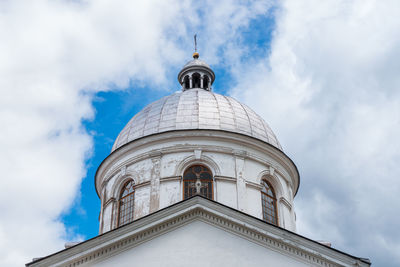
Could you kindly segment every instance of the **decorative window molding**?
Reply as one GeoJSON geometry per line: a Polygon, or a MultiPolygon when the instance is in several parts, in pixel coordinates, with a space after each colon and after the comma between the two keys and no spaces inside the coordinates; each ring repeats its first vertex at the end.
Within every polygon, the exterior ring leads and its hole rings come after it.
{"type": "Polygon", "coordinates": [[[195,195],[198,194],[210,199],[214,199],[213,181],[213,177],[212,173],[210,169],[203,165],[193,165],[186,169],[183,175],[183,198],[186,199],[195,195]]]}
{"type": "Polygon", "coordinates": [[[214,179],[217,181],[221,181],[228,182],[236,183],[236,180],[238,180],[234,177],[224,176],[216,175],[215,177],[214,175],[214,179]]]}
{"type": "Polygon", "coordinates": [[[182,176],[172,176],[168,177],[164,177],[160,178],[160,183],[174,181],[180,181],[182,178],[182,176]]]}
{"type": "Polygon", "coordinates": [[[214,177],[215,176],[220,175],[220,169],[217,163],[209,157],[205,156],[203,152],[202,154],[201,152],[200,159],[196,158],[195,152],[192,153],[194,154],[190,156],[181,161],[176,167],[175,171],[175,175],[178,176],[182,176],[184,171],[189,167],[196,164],[201,165],[203,165],[210,169],[214,177]]]}
{"type": "Polygon", "coordinates": [[[259,184],[253,182],[247,181],[246,182],[246,186],[254,188],[258,190],[261,190],[262,188],[263,187],[259,184]]]}
{"type": "Polygon", "coordinates": [[[292,210],[292,206],[289,201],[284,198],[285,197],[280,197],[279,200],[279,202],[285,205],[289,210],[290,211],[292,210]]]}
{"type": "Polygon", "coordinates": [[[118,201],[113,197],[112,197],[106,201],[103,206],[105,207],[111,203],[118,201]]]}

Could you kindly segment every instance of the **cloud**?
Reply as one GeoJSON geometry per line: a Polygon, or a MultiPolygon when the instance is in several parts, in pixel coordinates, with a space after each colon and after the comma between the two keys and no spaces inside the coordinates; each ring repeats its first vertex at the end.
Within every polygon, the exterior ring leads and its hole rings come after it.
{"type": "Polygon", "coordinates": [[[302,178],[300,190],[296,198],[297,223],[299,233],[318,240],[332,241],[334,247],[359,256],[371,258],[374,264],[380,266],[397,266],[400,262],[398,226],[400,222],[400,214],[397,209],[400,192],[400,168],[398,163],[400,158],[400,79],[398,73],[400,66],[400,20],[397,15],[400,11],[400,4],[396,1],[355,1],[284,1],[276,10],[276,26],[269,56],[265,58],[259,58],[252,66],[243,66],[238,72],[241,77],[237,86],[232,90],[232,94],[252,107],[270,123],[286,152],[293,158],[300,170],[302,178]]]}
{"type": "Polygon", "coordinates": [[[208,35],[207,41],[202,43],[206,55],[224,57],[226,52],[219,53],[225,42],[233,42],[240,30],[248,25],[250,20],[261,14],[265,14],[270,8],[269,2],[204,1],[140,1],[63,1],[38,0],[34,1],[1,1],[0,6],[0,120],[0,142],[1,146],[0,161],[2,176],[0,184],[0,266],[20,266],[34,257],[43,256],[60,249],[66,240],[79,237],[66,228],[59,219],[62,212],[68,210],[79,194],[79,188],[86,171],[85,160],[91,156],[93,147],[92,138],[82,126],[82,119],[94,119],[95,113],[91,103],[96,92],[138,85],[147,85],[166,88],[173,83],[169,77],[171,66],[180,66],[188,57],[186,52],[191,51],[191,35],[197,31],[208,35]]]}

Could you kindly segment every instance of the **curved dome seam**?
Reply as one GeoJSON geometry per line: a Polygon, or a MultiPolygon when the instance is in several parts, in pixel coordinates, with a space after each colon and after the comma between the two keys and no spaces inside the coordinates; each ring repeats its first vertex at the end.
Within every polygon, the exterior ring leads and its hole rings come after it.
{"type": "Polygon", "coordinates": [[[167,96],[166,96],[161,108],[160,113],[159,119],[157,127],[157,132],[160,132],[160,127],[163,115],[164,109],[166,105],[165,105],[168,100],[173,96],[171,95],[167,96]]]}
{"type": "Polygon", "coordinates": [[[236,114],[233,107],[229,97],[228,97],[224,95],[222,95],[228,103],[231,109],[233,116],[233,118],[236,129],[239,129],[236,117],[236,114]]]}
{"type": "MultiPolygon", "coordinates": [[[[263,118],[258,115],[257,119],[260,121],[262,126],[264,130],[264,132],[267,138],[267,141],[270,143],[274,142],[274,140],[270,140],[268,133],[268,131],[266,127],[266,124],[263,118]]],[[[250,109],[247,105],[243,104],[243,106],[245,106],[247,112],[247,109],[250,109]]],[[[277,144],[279,147],[278,141],[277,144]]],[[[277,141],[276,139],[275,141],[277,141]]]]}
{"type": "Polygon", "coordinates": [[[213,92],[212,94],[214,98],[216,103],[219,116],[218,123],[219,121],[219,128],[222,129],[221,124],[221,112],[218,100],[217,99],[215,94],[213,92]]]}
{"type": "MultiPolygon", "coordinates": [[[[251,136],[255,137],[254,136],[254,133],[252,123],[249,115],[246,109],[243,105],[243,104],[236,100],[234,101],[238,102],[244,111],[248,119],[249,123],[251,136]]],[[[268,137],[267,135],[267,140],[269,140],[268,137]]]]}

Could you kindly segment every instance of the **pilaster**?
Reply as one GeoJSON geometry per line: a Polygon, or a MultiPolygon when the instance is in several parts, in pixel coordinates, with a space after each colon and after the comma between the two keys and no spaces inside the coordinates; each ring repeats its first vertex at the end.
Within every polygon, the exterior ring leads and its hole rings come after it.
{"type": "Polygon", "coordinates": [[[246,182],[243,176],[244,172],[245,155],[246,155],[245,151],[236,151],[234,152],[235,160],[236,181],[237,191],[237,209],[243,212],[246,210],[246,182]]]}
{"type": "Polygon", "coordinates": [[[154,155],[152,159],[151,158],[152,164],[151,176],[150,189],[150,213],[157,211],[159,209],[160,199],[160,172],[161,158],[161,154],[157,154],[159,155],[154,155]]]}

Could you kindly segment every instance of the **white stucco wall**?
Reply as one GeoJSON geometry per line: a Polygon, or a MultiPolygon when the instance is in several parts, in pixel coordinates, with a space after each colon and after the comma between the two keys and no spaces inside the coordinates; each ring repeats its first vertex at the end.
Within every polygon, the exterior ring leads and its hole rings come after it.
{"type": "Polygon", "coordinates": [[[215,200],[223,204],[233,208],[237,208],[237,200],[236,187],[236,183],[229,181],[227,182],[222,180],[218,180],[215,185],[216,191],[216,198],[215,200]]]}
{"type": "Polygon", "coordinates": [[[168,180],[170,181],[165,181],[161,183],[160,188],[160,209],[171,205],[181,200],[181,192],[180,194],[181,182],[178,180],[168,180]]]}
{"type": "Polygon", "coordinates": [[[200,221],[195,221],[177,229],[157,237],[136,247],[130,249],[105,260],[94,264],[99,267],[118,266],[122,267],[139,266],[215,266],[288,266],[297,267],[309,265],[272,250],[200,221]]]}

